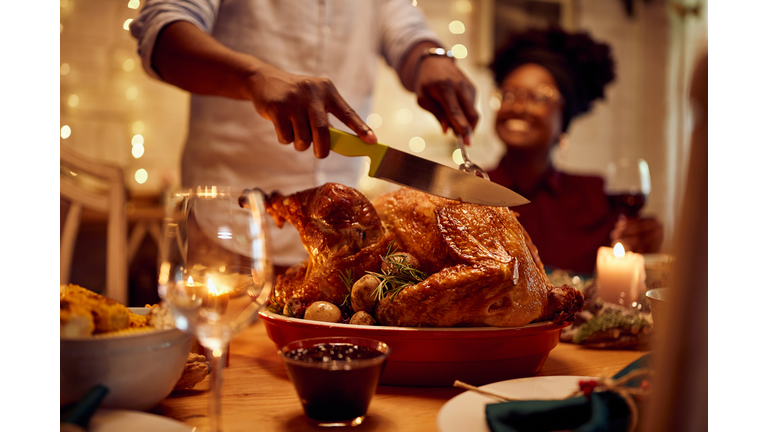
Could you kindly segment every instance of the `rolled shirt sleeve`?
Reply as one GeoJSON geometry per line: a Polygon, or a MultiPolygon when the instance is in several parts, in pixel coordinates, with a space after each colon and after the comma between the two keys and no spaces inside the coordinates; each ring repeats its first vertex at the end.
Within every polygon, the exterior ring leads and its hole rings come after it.
{"type": "Polygon", "coordinates": [[[380,17],[382,17],[380,54],[384,57],[388,65],[399,71],[401,65],[409,51],[415,44],[425,41],[432,41],[442,46],[442,42],[434,32],[427,26],[425,18],[421,10],[411,5],[411,0],[386,0],[381,3],[380,17]]]}
{"type": "Polygon", "coordinates": [[[147,0],[139,15],[130,25],[130,31],[132,35],[138,42],[138,47],[137,51],[142,61],[143,68],[151,77],[163,80],[152,66],[152,57],[155,44],[160,31],[167,25],[176,21],[188,21],[207,33],[211,34],[221,0],[147,0]]]}

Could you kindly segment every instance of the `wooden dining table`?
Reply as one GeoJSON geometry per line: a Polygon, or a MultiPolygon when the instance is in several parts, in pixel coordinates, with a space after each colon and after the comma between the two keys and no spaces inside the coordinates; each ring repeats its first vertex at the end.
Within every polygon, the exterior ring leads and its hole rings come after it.
{"type": "MultiPolygon", "coordinates": [[[[226,432],[247,431],[311,431],[328,429],[313,427],[304,415],[299,399],[289,379],[275,344],[268,338],[263,322],[258,322],[235,337],[231,342],[228,365],[224,370],[222,394],[223,427],[226,432]]],[[[366,419],[354,431],[438,431],[437,414],[446,402],[465,391],[454,387],[405,387],[380,385],[370,405],[366,419]]],[[[551,352],[537,376],[611,376],[648,352],[646,351],[592,349],[582,346],[561,342],[551,352]]],[[[150,411],[182,422],[201,431],[207,431],[210,375],[191,389],[175,391],[150,411]]]]}

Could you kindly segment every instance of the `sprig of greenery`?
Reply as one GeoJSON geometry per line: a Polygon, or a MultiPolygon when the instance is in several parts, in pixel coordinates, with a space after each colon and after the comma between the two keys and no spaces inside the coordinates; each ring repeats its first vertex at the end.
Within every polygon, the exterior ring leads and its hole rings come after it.
{"type": "Polygon", "coordinates": [[[342,281],[347,289],[347,292],[342,303],[341,303],[340,307],[345,307],[350,300],[351,296],[351,290],[355,281],[354,274],[355,276],[354,269],[348,269],[345,271],[339,270],[339,277],[342,281]]]}
{"type": "Polygon", "coordinates": [[[574,343],[580,343],[589,337],[594,334],[612,329],[630,329],[636,327],[641,328],[650,324],[642,315],[628,315],[617,309],[609,309],[595,316],[579,327],[577,332],[573,339],[574,343]]]}
{"type": "Polygon", "coordinates": [[[387,269],[382,271],[382,273],[368,272],[367,273],[377,277],[380,281],[377,287],[372,293],[379,301],[391,293],[393,300],[405,287],[417,284],[425,280],[428,275],[417,268],[412,266],[406,262],[406,254],[397,252],[397,248],[393,240],[388,246],[387,251],[385,256],[381,257],[383,263],[382,267],[387,269]]]}
{"type": "Polygon", "coordinates": [[[275,296],[275,292],[273,288],[266,308],[270,312],[280,314],[282,315],[284,310],[284,305],[278,302],[275,296]]]}

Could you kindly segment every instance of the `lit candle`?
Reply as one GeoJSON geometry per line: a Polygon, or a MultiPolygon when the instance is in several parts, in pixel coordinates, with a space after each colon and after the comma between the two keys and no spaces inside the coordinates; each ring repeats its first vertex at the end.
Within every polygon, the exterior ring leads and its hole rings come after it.
{"type": "Polygon", "coordinates": [[[622,244],[618,242],[614,248],[606,247],[600,247],[597,254],[596,273],[598,292],[603,301],[630,307],[636,307],[640,293],[645,284],[645,267],[643,255],[630,252],[625,252],[622,244]]]}
{"type": "Polygon", "coordinates": [[[220,290],[214,285],[213,281],[209,277],[208,282],[208,298],[204,306],[211,312],[221,315],[223,315],[227,308],[229,295],[226,291],[220,290]]]}

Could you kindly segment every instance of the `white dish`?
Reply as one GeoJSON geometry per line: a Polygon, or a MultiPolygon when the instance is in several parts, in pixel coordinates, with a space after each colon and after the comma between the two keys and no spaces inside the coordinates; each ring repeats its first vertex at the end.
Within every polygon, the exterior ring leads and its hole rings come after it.
{"type": "MultiPolygon", "coordinates": [[[[588,379],[594,379],[593,377],[573,376],[543,376],[508,380],[484,385],[479,388],[503,395],[511,398],[533,400],[563,399],[578,388],[578,381],[588,379]]],[[[437,417],[437,424],[439,432],[462,432],[467,431],[490,432],[485,417],[485,406],[489,403],[498,403],[499,400],[470,391],[466,391],[445,403],[440,410],[437,417]]]]}
{"type": "Polygon", "coordinates": [[[164,432],[190,432],[195,429],[188,425],[169,418],[143,412],[126,410],[116,410],[100,409],[94,414],[89,423],[88,432],[130,432],[141,431],[164,432]]]}

